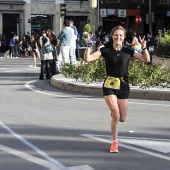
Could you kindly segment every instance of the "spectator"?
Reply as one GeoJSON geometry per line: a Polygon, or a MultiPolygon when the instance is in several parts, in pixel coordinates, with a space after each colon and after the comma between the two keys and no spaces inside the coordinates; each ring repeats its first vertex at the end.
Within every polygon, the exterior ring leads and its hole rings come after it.
{"type": "Polygon", "coordinates": [[[35,68],[36,66],[36,57],[40,58],[40,55],[38,47],[37,42],[34,35],[32,35],[30,41],[31,53],[33,58],[34,66],[35,68]]]}
{"type": "Polygon", "coordinates": [[[110,37],[109,33],[107,33],[104,38],[104,39],[106,43],[110,41],[110,37]]]}
{"type": "Polygon", "coordinates": [[[21,42],[20,40],[21,48],[21,49],[25,57],[27,56],[27,55],[29,44],[28,40],[27,40],[25,35],[23,35],[22,40],[21,42]]]}
{"type": "Polygon", "coordinates": [[[6,51],[7,49],[7,41],[4,34],[3,36],[2,34],[1,45],[1,51],[2,53],[6,51]]]}
{"type": "Polygon", "coordinates": [[[65,20],[63,24],[64,28],[63,29],[58,36],[59,44],[57,50],[58,57],[57,61],[58,59],[57,64],[59,71],[60,69],[61,63],[70,63],[69,54],[70,47],[72,35],[72,30],[71,32],[68,28],[67,30],[67,27],[70,27],[70,22],[67,20],[65,20]]]}
{"type": "Polygon", "coordinates": [[[48,29],[47,32],[47,34],[50,40],[50,44],[51,43],[54,50],[52,53],[53,54],[53,58],[52,63],[48,63],[50,64],[51,72],[51,76],[58,74],[59,72],[56,66],[57,55],[56,52],[56,48],[58,44],[58,40],[57,39],[54,31],[48,29]]]}
{"type": "Polygon", "coordinates": [[[76,59],[79,59],[80,57],[80,55],[79,50],[82,45],[81,41],[81,37],[79,33],[77,36],[76,43],[76,59]]]}
{"type": "Polygon", "coordinates": [[[28,30],[27,33],[25,35],[28,42],[30,42],[31,36],[30,37],[30,32],[28,30]]]}
{"type": "Polygon", "coordinates": [[[9,44],[9,55],[11,58],[14,57],[14,50],[15,40],[15,36],[17,35],[13,34],[13,37],[10,39],[9,44]]]}
{"type": "Polygon", "coordinates": [[[76,65],[76,42],[78,33],[77,29],[74,25],[74,21],[72,20],[73,19],[69,20],[72,31],[73,36],[72,34],[71,44],[69,52],[70,63],[74,65],[76,65]]]}
{"type": "Polygon", "coordinates": [[[137,36],[135,35],[137,35],[135,31],[133,33],[132,45],[131,43],[133,49],[134,49],[139,52],[142,52],[141,45],[138,40],[137,36]]]}
{"type": "Polygon", "coordinates": [[[14,49],[14,57],[17,58],[18,58],[19,54],[19,37],[17,36],[15,36],[15,40],[14,49]]]}
{"type": "Polygon", "coordinates": [[[46,79],[50,79],[51,77],[50,71],[49,62],[52,62],[53,58],[52,52],[46,53],[43,52],[43,47],[48,44],[50,44],[50,41],[48,37],[47,38],[47,33],[48,32],[44,31],[43,30],[42,35],[40,38],[40,44],[42,51],[42,55],[40,56],[41,60],[41,70],[39,79],[42,80],[44,79],[44,70],[46,70],[46,79]]]}

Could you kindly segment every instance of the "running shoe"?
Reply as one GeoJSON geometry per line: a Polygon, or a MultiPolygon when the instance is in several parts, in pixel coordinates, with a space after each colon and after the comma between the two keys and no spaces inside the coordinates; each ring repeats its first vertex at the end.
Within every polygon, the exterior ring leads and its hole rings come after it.
{"type": "Polygon", "coordinates": [[[118,143],[115,141],[114,141],[111,146],[110,148],[110,152],[113,153],[118,153],[119,152],[118,149],[118,143]]]}

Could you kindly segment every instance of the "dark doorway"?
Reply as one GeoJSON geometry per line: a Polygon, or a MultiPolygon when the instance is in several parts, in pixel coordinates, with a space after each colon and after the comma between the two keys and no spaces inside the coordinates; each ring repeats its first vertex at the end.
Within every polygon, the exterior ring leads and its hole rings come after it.
{"type": "Polygon", "coordinates": [[[3,14],[3,33],[5,36],[8,42],[9,42],[10,38],[11,38],[11,34],[12,32],[17,33],[17,19],[18,19],[20,15],[18,14],[3,14]]]}
{"type": "Polygon", "coordinates": [[[109,33],[109,35],[111,31],[115,26],[119,25],[119,21],[115,20],[117,21],[108,20],[104,20],[103,23],[103,30],[105,33],[109,33]]]}

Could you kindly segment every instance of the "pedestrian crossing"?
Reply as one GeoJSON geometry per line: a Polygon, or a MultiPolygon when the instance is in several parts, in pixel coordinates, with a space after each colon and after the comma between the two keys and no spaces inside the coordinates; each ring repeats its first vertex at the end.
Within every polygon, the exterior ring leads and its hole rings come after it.
{"type": "Polygon", "coordinates": [[[27,65],[29,66],[24,67],[26,66],[22,67],[18,68],[20,69],[16,68],[4,67],[0,68],[0,72],[3,73],[14,73],[17,72],[15,73],[21,72],[25,71],[23,72],[30,71],[37,71],[38,70],[39,72],[40,68],[39,66],[35,67],[32,65],[27,65]]]}

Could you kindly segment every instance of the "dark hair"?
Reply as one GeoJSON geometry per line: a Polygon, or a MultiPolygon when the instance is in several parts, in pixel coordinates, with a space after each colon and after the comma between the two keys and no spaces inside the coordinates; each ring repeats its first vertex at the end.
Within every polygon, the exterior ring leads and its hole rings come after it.
{"type": "Polygon", "coordinates": [[[63,25],[68,26],[70,26],[70,22],[68,20],[64,20],[63,25]]]}

